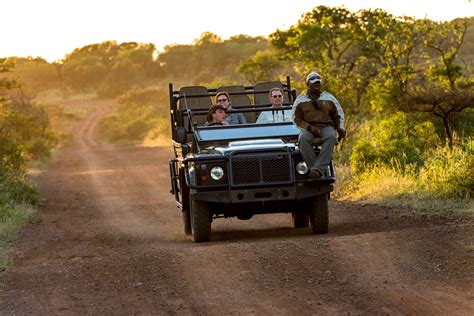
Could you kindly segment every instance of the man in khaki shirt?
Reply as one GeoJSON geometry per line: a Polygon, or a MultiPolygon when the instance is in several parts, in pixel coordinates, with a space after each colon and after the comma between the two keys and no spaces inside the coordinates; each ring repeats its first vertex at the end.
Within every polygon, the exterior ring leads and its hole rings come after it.
{"type": "Polygon", "coordinates": [[[293,105],[293,121],[301,130],[299,137],[299,148],[303,158],[310,170],[309,177],[317,179],[323,177],[324,173],[332,159],[334,146],[338,141],[345,137],[344,120],[344,113],[337,99],[331,94],[327,92],[321,92],[321,76],[315,72],[311,72],[306,78],[308,89],[307,93],[299,96],[295,101],[293,105]],[[315,138],[321,138],[321,151],[317,157],[312,144],[315,138]],[[335,136],[337,131],[339,137],[335,136]]]}

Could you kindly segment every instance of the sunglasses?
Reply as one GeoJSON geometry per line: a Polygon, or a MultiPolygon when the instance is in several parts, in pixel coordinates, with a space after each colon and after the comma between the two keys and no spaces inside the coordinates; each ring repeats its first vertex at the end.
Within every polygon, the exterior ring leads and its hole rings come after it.
{"type": "Polygon", "coordinates": [[[227,102],[228,101],[227,97],[226,99],[218,99],[217,102],[227,102]]]}
{"type": "Polygon", "coordinates": [[[272,98],[280,98],[283,96],[281,95],[272,95],[272,98]]]}

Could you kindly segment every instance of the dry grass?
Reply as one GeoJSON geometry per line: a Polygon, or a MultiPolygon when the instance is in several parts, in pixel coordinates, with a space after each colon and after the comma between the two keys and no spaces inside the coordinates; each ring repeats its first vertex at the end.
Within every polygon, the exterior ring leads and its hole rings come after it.
{"type": "Polygon", "coordinates": [[[353,201],[361,201],[398,207],[415,212],[417,214],[456,214],[460,216],[474,216],[474,204],[472,199],[460,199],[454,198],[438,197],[426,191],[426,189],[415,173],[402,173],[390,168],[382,167],[378,167],[366,172],[355,179],[352,176],[349,167],[343,166],[337,168],[338,176],[334,197],[337,199],[353,201]]]}

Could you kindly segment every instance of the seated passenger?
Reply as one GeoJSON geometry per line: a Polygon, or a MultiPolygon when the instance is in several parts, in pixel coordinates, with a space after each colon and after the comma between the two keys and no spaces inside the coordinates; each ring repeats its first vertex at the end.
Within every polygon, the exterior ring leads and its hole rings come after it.
{"type": "Polygon", "coordinates": [[[204,123],[205,126],[224,125],[228,125],[227,118],[226,108],[224,106],[220,105],[213,105],[209,110],[207,116],[207,120],[205,124],[204,123]]]}
{"type": "Polygon", "coordinates": [[[272,88],[269,93],[270,102],[275,110],[269,111],[262,111],[258,118],[256,122],[258,124],[265,123],[288,122],[292,122],[292,109],[286,110],[282,110],[283,102],[283,93],[282,89],[278,88],[272,88]]]}
{"type": "MultiPolygon", "coordinates": [[[[216,104],[224,106],[227,110],[232,110],[230,98],[229,94],[226,92],[218,92],[216,95],[216,104]]],[[[244,113],[233,113],[229,115],[227,120],[228,124],[245,124],[248,122],[243,114],[244,113]]]]}

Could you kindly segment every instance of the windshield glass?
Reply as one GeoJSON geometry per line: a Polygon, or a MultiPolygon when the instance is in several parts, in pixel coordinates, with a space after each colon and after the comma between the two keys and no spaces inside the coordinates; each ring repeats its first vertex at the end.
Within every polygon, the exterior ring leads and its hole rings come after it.
{"type": "Polygon", "coordinates": [[[298,137],[299,133],[299,129],[291,122],[284,123],[262,124],[239,124],[226,126],[212,127],[198,127],[195,131],[197,139],[200,142],[230,140],[255,139],[264,138],[298,137]]]}

